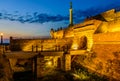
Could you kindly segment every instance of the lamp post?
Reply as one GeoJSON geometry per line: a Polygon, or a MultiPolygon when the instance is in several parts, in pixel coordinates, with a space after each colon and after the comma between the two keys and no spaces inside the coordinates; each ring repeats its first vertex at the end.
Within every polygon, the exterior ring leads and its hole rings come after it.
{"type": "Polygon", "coordinates": [[[3,45],[3,33],[0,34],[1,36],[1,45],[3,45]]]}

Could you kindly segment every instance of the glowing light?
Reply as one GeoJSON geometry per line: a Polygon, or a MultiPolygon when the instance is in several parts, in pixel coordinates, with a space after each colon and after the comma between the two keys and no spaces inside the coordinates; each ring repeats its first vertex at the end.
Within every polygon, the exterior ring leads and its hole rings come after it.
{"type": "Polygon", "coordinates": [[[0,34],[2,37],[3,35],[3,33],[0,34]]]}
{"type": "Polygon", "coordinates": [[[72,47],[72,49],[77,50],[78,48],[78,44],[73,44],[72,47]]]}
{"type": "Polygon", "coordinates": [[[76,45],[75,47],[72,48],[76,50],[78,49],[76,45]]]}
{"type": "Polygon", "coordinates": [[[48,66],[52,66],[52,62],[50,61],[48,61],[47,64],[48,66]]]}

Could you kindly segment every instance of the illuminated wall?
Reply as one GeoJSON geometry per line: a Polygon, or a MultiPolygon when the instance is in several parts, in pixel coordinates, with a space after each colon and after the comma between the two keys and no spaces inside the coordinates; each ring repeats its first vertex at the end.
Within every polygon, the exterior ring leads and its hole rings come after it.
{"type": "Polygon", "coordinates": [[[118,80],[120,79],[119,77],[120,77],[119,69],[120,67],[120,32],[109,32],[111,33],[106,33],[102,34],[104,33],[94,35],[93,38],[94,38],[93,40],[94,42],[93,49],[92,49],[95,54],[96,54],[96,57],[93,61],[95,62],[89,66],[91,66],[92,69],[96,70],[93,68],[92,67],[95,66],[97,72],[108,76],[112,78],[114,78],[118,80]]]}
{"type": "Polygon", "coordinates": [[[93,35],[96,34],[100,33],[115,32],[119,32],[120,30],[120,23],[119,25],[120,19],[120,12],[115,12],[115,10],[113,9],[111,10],[110,10],[100,14],[101,15],[97,15],[97,16],[86,19],[83,23],[77,24],[71,27],[66,28],[62,30],[54,31],[56,32],[50,32],[53,34],[52,37],[53,38],[68,38],[73,37],[74,39],[73,38],[73,43],[71,49],[78,49],[80,45],[81,37],[84,36],[87,38],[87,50],[90,51],[92,47],[93,43],[93,35]]]}
{"type": "Polygon", "coordinates": [[[120,20],[120,12],[115,12],[115,10],[113,9],[111,10],[110,10],[101,14],[103,16],[106,21],[103,21],[96,31],[96,33],[103,33],[112,32],[116,32],[120,31],[120,22],[119,24],[120,20]]]}
{"type": "Polygon", "coordinates": [[[41,51],[56,51],[54,50],[59,51],[61,50],[62,51],[64,47],[68,46],[68,48],[70,48],[72,43],[72,38],[60,39],[15,39],[13,38],[10,42],[10,49],[13,51],[33,51],[31,50],[36,51],[36,50],[41,51]]]}
{"type": "Polygon", "coordinates": [[[102,33],[115,32],[119,32],[120,30],[120,23],[119,25],[120,19],[120,12],[115,12],[115,10],[113,9],[108,11],[107,11],[96,16],[88,18],[83,22],[78,24],[76,24],[73,26],[62,29],[60,29],[57,31],[53,29],[51,30],[50,34],[52,39],[39,40],[35,39],[31,40],[33,39],[27,40],[28,39],[24,40],[17,40],[19,39],[14,40],[14,47],[12,46],[13,42],[11,42],[11,48],[18,50],[29,51],[32,49],[32,45],[37,46],[37,45],[39,46],[38,50],[41,50],[41,45],[45,46],[44,47],[44,50],[49,50],[47,49],[54,50],[56,45],[58,46],[61,45],[61,47],[65,45],[69,40],[69,48],[74,49],[81,49],[82,44],[83,42],[84,44],[84,40],[82,43],[82,39],[83,36],[86,37],[86,45],[87,49],[86,50],[90,51],[92,49],[93,43],[93,35],[96,34],[102,33]]]}
{"type": "MultiPolygon", "coordinates": [[[[55,47],[60,47],[61,50],[66,48],[62,48],[67,45],[69,50],[85,50],[90,51],[92,52],[88,53],[88,56],[84,56],[87,58],[83,58],[86,60],[79,61],[77,62],[82,62],[81,64],[88,68],[89,68],[99,73],[104,75],[104,74],[110,77],[111,76],[113,76],[113,78],[117,78],[120,77],[120,73],[117,72],[119,71],[118,69],[120,65],[120,58],[119,60],[120,54],[120,12],[115,12],[114,8],[113,10],[108,11],[101,14],[97,16],[93,17],[87,19],[82,23],[77,24],[71,27],[70,27],[56,31],[52,30],[50,33],[51,35],[51,39],[12,39],[10,42],[11,49],[14,49],[24,51],[31,51],[32,49],[32,45],[35,47],[36,46],[38,46],[38,50],[41,50],[41,46],[43,46],[43,51],[54,51],[58,49],[60,49],[58,48],[55,47]],[[110,64],[112,65],[109,65],[110,64]]],[[[36,50],[36,48],[35,48],[32,50],[36,50]]]]}

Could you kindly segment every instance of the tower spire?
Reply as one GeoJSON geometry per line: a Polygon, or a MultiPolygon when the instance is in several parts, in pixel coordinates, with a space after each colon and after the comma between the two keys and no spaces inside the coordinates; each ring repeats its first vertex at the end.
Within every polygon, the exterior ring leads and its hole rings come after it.
{"type": "Polygon", "coordinates": [[[72,2],[70,2],[70,6],[69,13],[69,23],[70,21],[69,26],[73,26],[73,19],[72,6],[72,2]]]}

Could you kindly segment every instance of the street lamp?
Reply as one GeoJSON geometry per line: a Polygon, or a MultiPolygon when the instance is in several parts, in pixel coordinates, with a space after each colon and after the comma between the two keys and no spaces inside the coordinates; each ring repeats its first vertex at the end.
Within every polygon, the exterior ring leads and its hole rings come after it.
{"type": "Polygon", "coordinates": [[[3,45],[3,33],[0,34],[1,36],[1,45],[3,45]]]}

